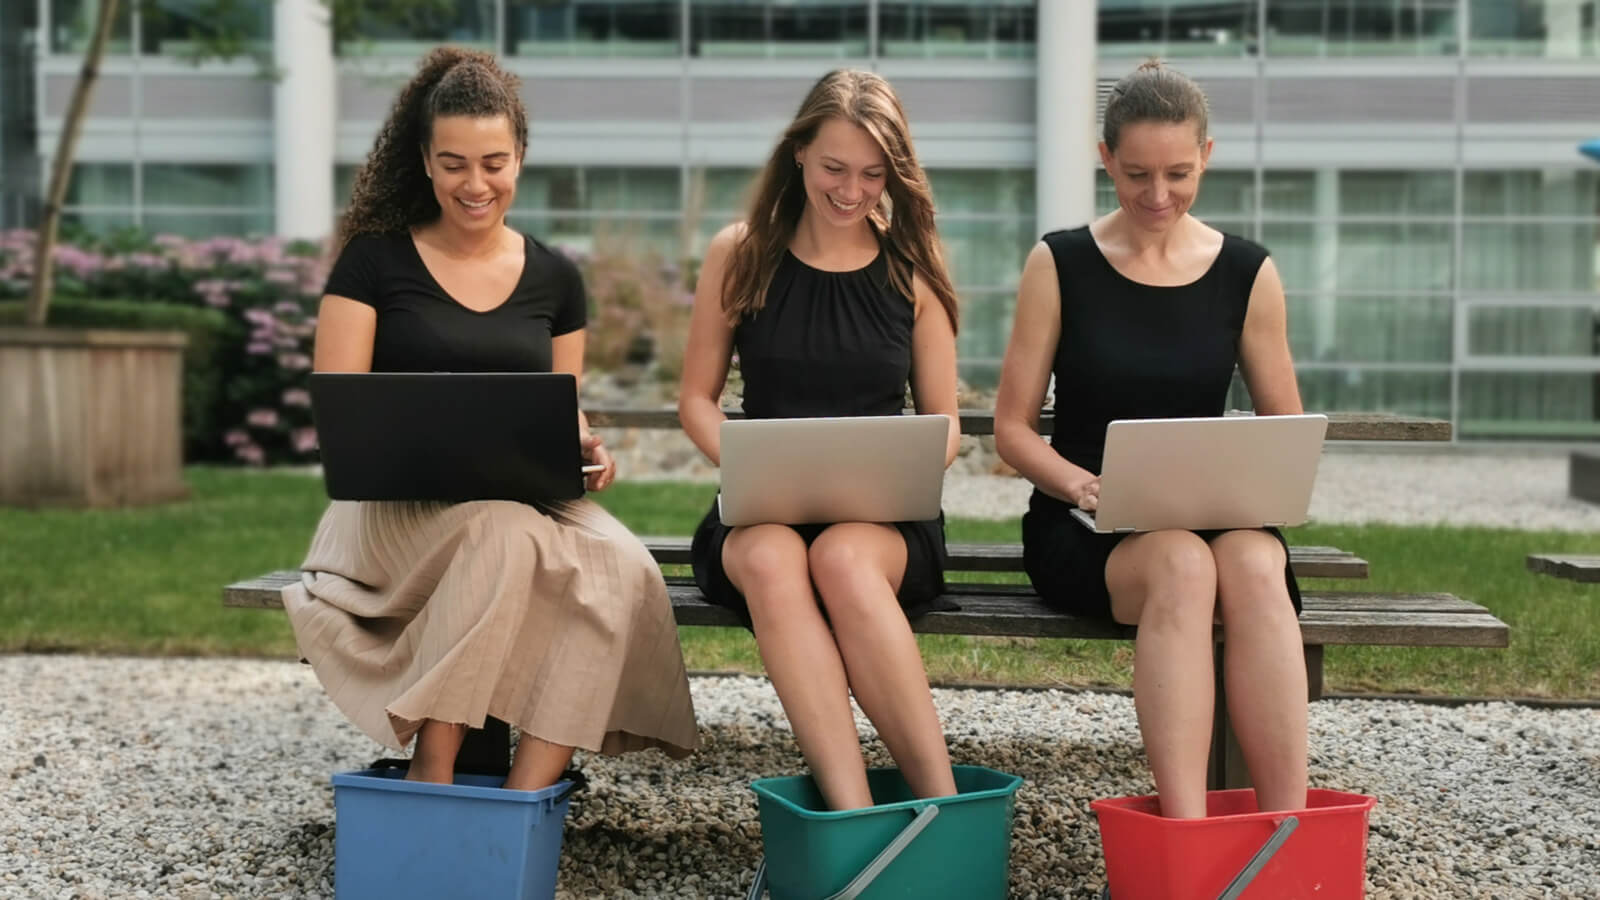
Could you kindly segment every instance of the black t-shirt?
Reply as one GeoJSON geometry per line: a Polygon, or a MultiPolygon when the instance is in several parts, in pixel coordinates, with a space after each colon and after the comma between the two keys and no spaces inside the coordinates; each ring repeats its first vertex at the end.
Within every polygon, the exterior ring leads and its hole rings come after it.
{"type": "Polygon", "coordinates": [[[357,235],[341,252],[326,283],[325,293],[371,305],[378,313],[371,370],[395,372],[479,372],[506,371],[547,372],[552,368],[551,338],[584,328],[586,321],[586,297],[580,273],[571,259],[525,235],[525,267],[505,303],[480,313],[455,302],[429,273],[408,232],[357,235]]]}

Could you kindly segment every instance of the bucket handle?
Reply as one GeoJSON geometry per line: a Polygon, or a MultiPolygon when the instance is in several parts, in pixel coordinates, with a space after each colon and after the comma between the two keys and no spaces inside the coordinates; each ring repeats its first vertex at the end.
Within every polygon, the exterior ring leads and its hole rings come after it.
{"type": "MultiPolygon", "coordinates": [[[[930,804],[920,809],[914,818],[845,887],[824,900],[853,900],[861,895],[871,884],[932,821],[938,815],[939,806],[930,804]]],[[[746,896],[746,900],[760,900],[766,888],[767,872],[766,862],[764,857],[758,865],[751,887],[746,896]]]]}
{"type": "Polygon", "coordinates": [[[1219,896],[1218,900],[1236,900],[1249,885],[1298,826],[1298,817],[1288,815],[1219,896]]]}

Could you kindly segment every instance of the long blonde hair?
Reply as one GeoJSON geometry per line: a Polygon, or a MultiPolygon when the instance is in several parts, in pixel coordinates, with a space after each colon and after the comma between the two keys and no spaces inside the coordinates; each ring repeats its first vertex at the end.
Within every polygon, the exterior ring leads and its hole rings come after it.
{"type": "Polygon", "coordinates": [[[878,74],[858,70],[835,70],[823,76],[810,90],[758,178],[744,232],[733,249],[723,283],[722,308],[731,323],[760,310],[779,261],[792,240],[806,203],[803,175],[795,163],[795,154],[814,140],[823,123],[836,117],[862,127],[882,149],[889,166],[884,192],[868,219],[884,248],[892,287],[908,299],[914,297],[913,277],[918,274],[932,290],[955,328],[958,320],[957,297],[947,271],[934,223],[934,206],[926,175],[916,158],[903,108],[889,83],[878,74]]]}

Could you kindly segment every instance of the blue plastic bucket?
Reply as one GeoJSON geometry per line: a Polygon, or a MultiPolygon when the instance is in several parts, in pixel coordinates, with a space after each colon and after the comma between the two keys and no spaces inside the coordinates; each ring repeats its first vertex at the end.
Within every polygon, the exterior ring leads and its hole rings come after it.
{"type": "Polygon", "coordinates": [[[404,768],[376,768],[332,775],[336,815],[334,895],[341,900],[464,897],[517,898],[521,900],[548,900],[554,896],[565,819],[574,782],[564,781],[534,792],[500,789],[503,777],[459,775],[451,785],[406,781],[404,768]]]}

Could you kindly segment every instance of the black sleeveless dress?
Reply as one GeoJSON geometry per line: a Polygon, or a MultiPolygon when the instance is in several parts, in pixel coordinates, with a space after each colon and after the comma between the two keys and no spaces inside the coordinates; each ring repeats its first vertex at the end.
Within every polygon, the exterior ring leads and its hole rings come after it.
{"type": "MultiPolygon", "coordinates": [[[[885,248],[866,268],[838,273],[812,268],[786,250],[771,281],[762,310],[741,320],[734,329],[734,347],[744,381],[743,413],[752,418],[901,415],[912,361],[913,302],[895,290],[889,280],[885,248]]],[[[907,544],[907,562],[898,597],[908,617],[956,605],[941,601],[946,553],[942,516],[935,520],[893,523],[907,544]]],[[[735,610],[749,627],[748,606],[723,569],[722,552],[730,528],[721,523],[715,501],[693,536],[691,558],[695,581],[708,602],[735,610]]],[[[793,526],[809,546],[827,525],[793,526]]]]}
{"type": "MultiPolygon", "coordinates": [[[[1060,338],[1053,366],[1055,378],[1055,428],[1051,446],[1065,459],[1093,473],[1101,472],[1106,427],[1112,419],[1216,416],[1224,413],[1250,293],[1268,251],[1249,240],[1226,234],[1218,257],[1199,279],[1187,285],[1167,287],[1145,285],[1126,278],[1105,257],[1086,226],[1043,236],[1054,260],[1061,296],[1060,338]]],[[[1023,521],[1024,568],[1044,602],[1066,613],[1110,619],[1112,610],[1104,573],[1107,558],[1124,536],[1093,533],[1070,517],[1073,506],[1035,489],[1023,521]]],[[[1297,582],[1286,563],[1285,576],[1289,596],[1297,612],[1302,608],[1297,582]]],[[[1197,531],[1208,542],[1224,532],[1197,531]]],[[[1280,531],[1267,529],[1283,544],[1280,531]]]]}

